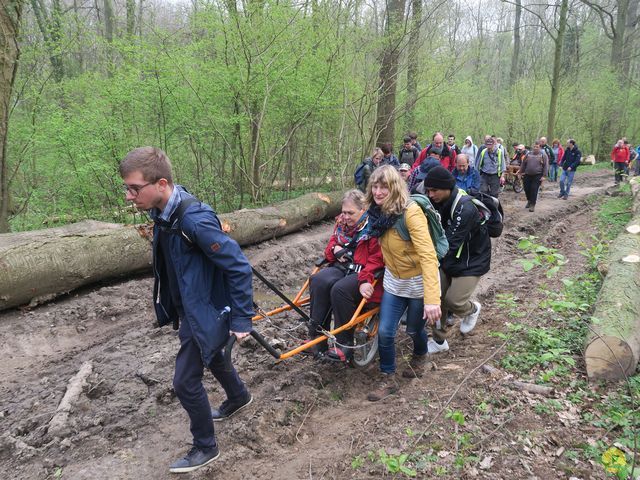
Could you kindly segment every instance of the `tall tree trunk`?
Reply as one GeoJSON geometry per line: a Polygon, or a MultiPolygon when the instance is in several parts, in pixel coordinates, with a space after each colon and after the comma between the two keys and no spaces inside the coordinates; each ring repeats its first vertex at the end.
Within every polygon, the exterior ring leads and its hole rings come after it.
{"type": "MultiPolygon", "coordinates": [[[[520,69],[519,65],[520,61],[520,57],[521,41],[520,30],[522,11],[522,7],[521,0],[515,0],[515,14],[513,30],[513,46],[509,79],[509,87],[511,98],[514,98],[514,87],[520,74],[520,69]]],[[[508,138],[513,138],[514,134],[514,122],[516,121],[516,117],[512,113],[508,116],[507,133],[508,138]]]]}
{"type": "Polygon", "coordinates": [[[618,0],[617,4],[616,19],[616,25],[613,33],[612,50],[611,49],[610,63],[612,68],[622,75],[622,71],[621,68],[623,60],[625,32],[626,28],[628,7],[629,5],[629,0],[618,0]]]}
{"type": "Polygon", "coordinates": [[[126,0],[126,24],[127,35],[130,39],[134,36],[135,30],[135,0],[126,0]]]}
{"type": "Polygon", "coordinates": [[[5,0],[0,7],[0,232],[9,232],[9,213],[10,205],[9,178],[7,154],[7,138],[11,98],[17,70],[20,51],[17,39],[19,34],[20,22],[24,4],[24,0],[5,0]]]}
{"type": "Polygon", "coordinates": [[[379,74],[380,87],[377,106],[376,129],[378,136],[378,144],[394,142],[394,128],[398,69],[399,43],[399,33],[403,28],[402,20],[404,15],[405,0],[388,0],[386,12],[385,43],[379,74]]]}
{"type": "Polygon", "coordinates": [[[515,0],[515,17],[513,30],[514,34],[514,41],[512,54],[511,65],[509,80],[509,87],[512,88],[518,79],[520,70],[519,67],[519,61],[521,44],[520,29],[522,10],[522,5],[521,0],[515,0]]]}
{"type": "Polygon", "coordinates": [[[43,37],[53,72],[53,77],[56,82],[60,82],[64,76],[64,69],[62,60],[61,45],[60,45],[62,34],[62,8],[60,0],[52,0],[52,6],[51,13],[48,12],[43,0],[31,0],[31,3],[38,27],[43,37]]]}
{"type": "Polygon", "coordinates": [[[107,50],[106,54],[107,64],[107,74],[110,78],[113,74],[113,53],[111,47],[113,41],[115,20],[112,0],[104,0],[103,6],[104,8],[104,26],[105,24],[104,36],[107,42],[107,50]]]}
{"type": "MultiPolygon", "coordinates": [[[[407,95],[405,111],[405,121],[406,131],[416,130],[415,121],[415,109],[417,94],[417,88],[419,69],[419,62],[412,58],[410,53],[407,58],[407,95]]],[[[410,35],[410,45],[417,49],[420,42],[420,31],[422,20],[422,0],[412,0],[412,27],[410,35]]]]}
{"type": "Polygon", "coordinates": [[[553,70],[552,77],[550,102],[549,106],[547,128],[547,138],[552,140],[554,132],[560,84],[560,73],[563,47],[567,21],[568,9],[568,0],[562,0],[560,11],[557,36],[555,38],[555,44],[553,70]]]}
{"type": "Polygon", "coordinates": [[[104,34],[106,41],[110,44],[112,43],[114,34],[114,24],[115,20],[114,15],[112,0],[104,0],[103,6],[104,10],[104,17],[105,27],[104,34]]]}
{"type": "Polygon", "coordinates": [[[639,0],[629,0],[628,3],[623,51],[623,74],[628,85],[632,76],[630,73],[631,61],[635,51],[635,40],[638,33],[638,23],[639,19],[638,14],[639,0]]]}

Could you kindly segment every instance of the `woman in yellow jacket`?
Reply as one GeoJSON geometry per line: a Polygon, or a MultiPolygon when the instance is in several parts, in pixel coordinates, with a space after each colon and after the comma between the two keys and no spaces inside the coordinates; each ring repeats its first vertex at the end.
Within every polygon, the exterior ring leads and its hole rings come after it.
{"type": "Polygon", "coordinates": [[[381,378],[378,386],[368,394],[368,401],[378,401],[396,392],[398,388],[396,377],[395,338],[398,325],[403,312],[407,309],[407,334],[413,339],[414,349],[409,368],[402,373],[406,377],[422,376],[427,353],[427,335],[425,329],[425,321],[434,324],[440,317],[440,289],[437,258],[430,235],[427,220],[420,206],[410,200],[406,184],[393,166],[382,166],[372,173],[367,188],[367,202],[369,206],[370,235],[378,238],[385,262],[384,289],[381,305],[378,336],[381,378]],[[403,214],[411,240],[404,241],[394,227],[395,223],[403,214]]]}

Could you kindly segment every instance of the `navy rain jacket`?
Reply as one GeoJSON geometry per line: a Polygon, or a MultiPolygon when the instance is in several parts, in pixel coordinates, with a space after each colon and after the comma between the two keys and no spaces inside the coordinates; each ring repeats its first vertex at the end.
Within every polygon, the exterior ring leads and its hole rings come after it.
{"type": "MultiPolygon", "coordinates": [[[[214,211],[207,204],[196,202],[187,207],[181,223],[176,219],[171,226],[168,222],[156,221],[154,228],[153,252],[154,264],[154,304],[159,326],[178,322],[178,314],[169,291],[169,281],[162,255],[166,254],[159,246],[159,230],[171,231],[168,242],[170,246],[169,253],[174,263],[184,315],[180,320],[188,322],[201,351],[205,365],[209,365],[215,353],[224,347],[229,337],[229,331],[248,332],[252,329],[253,304],[252,299],[252,269],[238,243],[222,231],[221,224],[214,211]],[[192,243],[182,238],[181,231],[188,236],[192,243]]],[[[188,197],[189,193],[181,192],[181,199],[188,197]]]]}

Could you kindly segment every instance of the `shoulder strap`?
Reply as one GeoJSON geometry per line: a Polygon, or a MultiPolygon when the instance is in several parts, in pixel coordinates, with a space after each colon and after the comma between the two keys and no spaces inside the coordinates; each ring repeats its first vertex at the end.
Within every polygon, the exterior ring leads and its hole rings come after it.
{"type": "Polygon", "coordinates": [[[452,204],[452,206],[450,212],[450,217],[452,221],[453,219],[453,213],[459,202],[462,197],[468,195],[467,192],[460,188],[459,188],[458,192],[452,204]]]}
{"type": "Polygon", "coordinates": [[[182,229],[181,224],[183,218],[186,210],[190,205],[195,203],[199,203],[198,199],[194,197],[189,197],[182,199],[178,206],[170,218],[170,223],[173,225],[177,220],[179,230],[182,237],[190,244],[194,243],[185,233],[182,229]]]}

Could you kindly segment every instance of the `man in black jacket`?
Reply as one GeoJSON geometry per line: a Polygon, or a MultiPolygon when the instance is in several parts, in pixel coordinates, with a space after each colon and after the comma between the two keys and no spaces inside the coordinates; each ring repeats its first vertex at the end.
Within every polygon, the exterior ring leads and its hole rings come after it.
{"type": "Polygon", "coordinates": [[[454,176],[446,169],[440,166],[432,168],[424,182],[425,189],[434,206],[441,215],[441,221],[449,243],[449,250],[441,262],[440,275],[442,295],[442,315],[440,321],[433,330],[434,339],[429,340],[428,349],[430,353],[439,353],[449,349],[446,339],[447,316],[451,314],[461,317],[460,331],[464,334],[469,333],[475,326],[481,310],[481,304],[470,299],[482,275],[489,271],[491,259],[491,244],[487,229],[483,223],[479,212],[473,202],[473,198],[458,188],[454,176]]]}
{"type": "Polygon", "coordinates": [[[570,193],[570,189],[574,178],[575,172],[580,164],[582,155],[576,144],[575,139],[568,139],[562,163],[562,167],[563,171],[560,180],[560,192],[558,197],[567,200],[570,193]]]}

